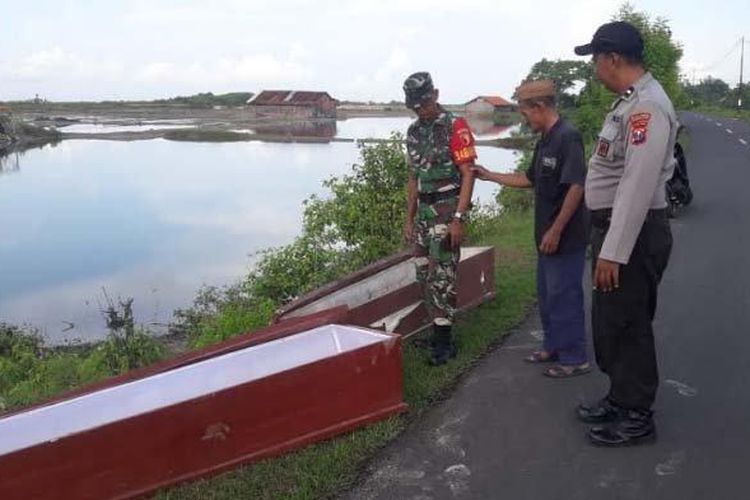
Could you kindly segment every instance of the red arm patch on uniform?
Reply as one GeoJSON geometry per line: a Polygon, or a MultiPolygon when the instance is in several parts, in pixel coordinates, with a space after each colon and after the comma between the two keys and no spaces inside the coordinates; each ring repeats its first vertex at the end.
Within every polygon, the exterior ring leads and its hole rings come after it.
{"type": "Polygon", "coordinates": [[[651,117],[651,113],[638,113],[630,116],[631,138],[631,144],[636,145],[640,145],[647,142],[648,131],[648,127],[651,117]]]}
{"type": "Polygon", "coordinates": [[[464,118],[457,118],[454,122],[450,142],[450,149],[453,160],[455,164],[460,165],[470,163],[477,159],[475,147],[475,141],[467,122],[464,118]]]}

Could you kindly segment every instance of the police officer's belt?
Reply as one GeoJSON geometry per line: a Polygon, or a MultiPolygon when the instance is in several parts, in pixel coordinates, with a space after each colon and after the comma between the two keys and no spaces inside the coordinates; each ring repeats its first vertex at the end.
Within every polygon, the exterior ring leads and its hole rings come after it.
{"type": "Polygon", "coordinates": [[[453,189],[448,191],[427,193],[419,193],[419,203],[432,204],[442,200],[458,196],[460,192],[460,189],[453,189]]]}
{"type": "MultiPolygon", "coordinates": [[[[591,226],[606,230],[610,224],[612,215],[612,211],[611,207],[606,209],[593,210],[590,212],[591,216],[591,226]]],[[[667,209],[650,209],[647,213],[646,220],[650,220],[667,219],[667,209]]]]}

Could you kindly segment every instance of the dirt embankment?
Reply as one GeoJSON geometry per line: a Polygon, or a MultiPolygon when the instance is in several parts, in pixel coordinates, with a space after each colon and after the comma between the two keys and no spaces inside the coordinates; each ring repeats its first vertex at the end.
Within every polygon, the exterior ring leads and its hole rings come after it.
{"type": "Polygon", "coordinates": [[[35,124],[22,120],[16,115],[10,112],[5,111],[0,113],[0,155],[11,153],[58,142],[61,138],[61,134],[56,129],[35,124]]]}

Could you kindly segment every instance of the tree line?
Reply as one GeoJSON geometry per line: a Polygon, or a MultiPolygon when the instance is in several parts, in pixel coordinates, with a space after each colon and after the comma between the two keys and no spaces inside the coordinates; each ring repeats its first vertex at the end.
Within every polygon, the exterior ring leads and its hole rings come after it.
{"type": "MultiPolygon", "coordinates": [[[[680,75],[679,64],[683,54],[682,44],[675,39],[667,19],[653,18],[644,12],[636,11],[632,4],[625,3],[611,20],[626,21],[636,26],[643,34],[645,49],[644,57],[647,68],[662,85],[677,109],[714,108],[737,109],[740,97],[743,109],[750,109],[750,89],[745,85],[741,90],[718,78],[708,77],[697,83],[693,83],[680,75]]],[[[574,123],[582,133],[588,147],[594,143],[599,132],[603,119],[616,97],[595,79],[593,62],[579,59],[563,60],[543,59],[533,65],[526,79],[550,78],[556,81],[558,92],[558,103],[563,115],[574,123]]]]}

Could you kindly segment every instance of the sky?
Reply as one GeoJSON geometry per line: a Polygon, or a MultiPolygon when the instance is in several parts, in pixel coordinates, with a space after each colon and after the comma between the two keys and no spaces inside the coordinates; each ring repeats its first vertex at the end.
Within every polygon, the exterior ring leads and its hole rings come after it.
{"type": "MultiPolygon", "coordinates": [[[[41,97],[52,100],[120,100],[161,98],[204,92],[258,91],[264,89],[324,90],[339,100],[386,101],[403,98],[401,87],[404,78],[414,71],[430,71],[445,103],[463,103],[478,95],[510,96],[533,64],[540,59],[574,58],[572,46],[588,42],[596,28],[617,12],[622,0],[231,0],[193,1],[161,0],[99,1],[77,0],[0,0],[0,101],[41,97]]],[[[683,44],[682,72],[692,80],[711,75],[736,84],[739,78],[739,37],[747,34],[750,52],[750,1],[723,0],[720,11],[710,11],[703,0],[653,0],[632,2],[637,10],[668,19],[675,38],[683,44]]]]}

